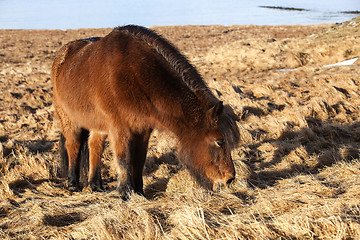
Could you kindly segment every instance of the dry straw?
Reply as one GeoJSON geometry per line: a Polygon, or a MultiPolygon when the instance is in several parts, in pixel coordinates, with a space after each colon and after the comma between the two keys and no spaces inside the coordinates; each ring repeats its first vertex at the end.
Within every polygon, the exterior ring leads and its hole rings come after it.
{"type": "Polygon", "coordinates": [[[105,35],[110,29],[58,31],[22,31],[0,30],[0,81],[0,184],[0,238],[9,239],[360,239],[360,157],[360,96],[360,76],[359,61],[350,66],[321,67],[360,56],[359,17],[346,23],[329,26],[212,26],[156,27],[158,31],[177,45],[196,65],[215,94],[224,102],[232,105],[240,119],[239,124],[242,142],[232,153],[238,179],[230,186],[219,193],[210,193],[198,187],[176,157],[176,139],[164,133],[155,132],[151,139],[147,164],[144,172],[145,198],[134,194],[128,202],[122,202],[115,190],[115,172],[110,163],[111,153],[108,148],[103,157],[103,174],[107,191],[99,193],[83,192],[71,193],[66,190],[63,179],[57,178],[57,149],[58,127],[53,118],[49,72],[52,56],[59,46],[73,39],[105,35]],[[285,68],[297,68],[297,71],[274,71],[285,68]]]}

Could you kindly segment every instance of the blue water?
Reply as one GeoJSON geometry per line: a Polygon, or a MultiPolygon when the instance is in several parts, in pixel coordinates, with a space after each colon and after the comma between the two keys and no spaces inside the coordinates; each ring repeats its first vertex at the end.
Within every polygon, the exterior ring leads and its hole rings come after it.
{"type": "Polygon", "coordinates": [[[150,0],[90,0],[84,1],[62,0],[0,0],[0,29],[63,29],[112,27],[127,24],[136,24],[146,26],[161,25],[208,25],[212,24],[231,25],[235,24],[274,25],[313,24],[343,22],[355,17],[357,15],[340,13],[344,11],[360,11],[360,0],[243,0],[150,0]],[[290,11],[262,8],[258,6],[277,6],[309,9],[309,11],[290,11]]]}

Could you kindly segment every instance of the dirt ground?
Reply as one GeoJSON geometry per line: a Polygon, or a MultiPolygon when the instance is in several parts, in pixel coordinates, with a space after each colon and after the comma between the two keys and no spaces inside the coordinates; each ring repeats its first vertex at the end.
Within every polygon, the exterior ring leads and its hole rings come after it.
{"type": "Polygon", "coordinates": [[[50,67],[55,53],[63,44],[76,39],[106,35],[112,29],[44,30],[0,30],[0,237],[4,239],[356,239],[360,238],[360,154],[360,60],[349,66],[324,66],[360,57],[360,16],[345,23],[302,26],[184,26],[152,27],[179,48],[198,69],[217,97],[233,107],[240,120],[241,143],[232,153],[238,179],[227,189],[218,193],[208,193],[196,185],[176,157],[176,140],[169,133],[155,132],[151,139],[144,177],[146,198],[134,195],[130,201],[122,202],[114,190],[116,175],[111,163],[111,151],[107,149],[103,157],[103,174],[107,190],[102,193],[79,192],[71,193],[66,190],[63,179],[56,178],[59,129],[52,105],[52,88],[50,78],[50,67]]]}

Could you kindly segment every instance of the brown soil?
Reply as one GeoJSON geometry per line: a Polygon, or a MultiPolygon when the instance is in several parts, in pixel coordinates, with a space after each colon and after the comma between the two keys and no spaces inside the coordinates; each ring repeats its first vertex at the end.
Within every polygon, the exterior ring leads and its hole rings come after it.
{"type": "Polygon", "coordinates": [[[4,239],[36,239],[45,238],[68,239],[287,239],[345,239],[360,239],[360,176],[360,119],[360,60],[349,66],[322,67],[360,56],[360,17],[345,23],[308,26],[175,26],[153,28],[175,44],[199,70],[214,93],[227,104],[231,104],[240,118],[241,144],[232,153],[237,172],[237,181],[220,193],[207,193],[198,187],[181,167],[176,156],[176,140],[167,133],[155,132],[152,137],[144,176],[146,199],[135,195],[129,202],[123,203],[114,190],[115,179],[109,148],[104,155],[103,174],[106,181],[106,193],[81,192],[72,194],[65,189],[62,179],[56,178],[59,128],[53,113],[50,68],[55,52],[64,44],[75,39],[106,35],[112,29],[46,30],[0,30],[0,236],[4,239]],[[296,68],[296,71],[276,71],[296,68]]]}

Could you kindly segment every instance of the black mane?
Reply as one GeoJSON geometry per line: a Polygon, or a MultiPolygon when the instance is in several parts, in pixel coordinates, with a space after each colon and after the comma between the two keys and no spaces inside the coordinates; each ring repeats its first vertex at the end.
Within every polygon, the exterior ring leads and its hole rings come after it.
{"type": "Polygon", "coordinates": [[[128,25],[126,26],[118,27],[113,30],[125,32],[131,35],[135,38],[143,41],[158,52],[172,67],[182,78],[183,81],[187,84],[189,88],[197,94],[205,94],[207,99],[211,101],[211,105],[214,105],[218,100],[211,92],[206,84],[197,70],[189,61],[174,45],[153,30],[141,26],[133,25],[128,25]]]}

